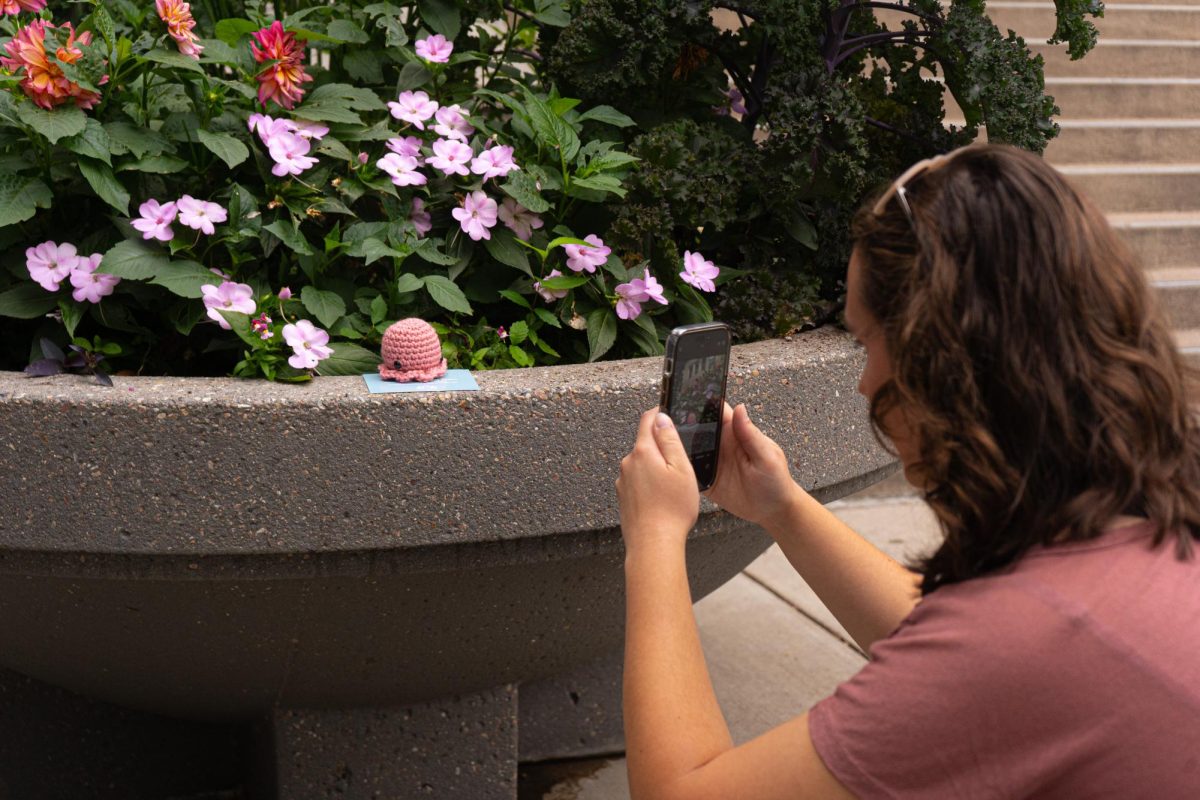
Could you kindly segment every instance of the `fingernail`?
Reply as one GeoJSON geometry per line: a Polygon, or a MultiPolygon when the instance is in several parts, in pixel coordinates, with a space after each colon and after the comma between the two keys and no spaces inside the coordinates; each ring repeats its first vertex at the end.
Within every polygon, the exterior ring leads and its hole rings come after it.
{"type": "Polygon", "coordinates": [[[656,417],[656,426],[659,428],[666,428],[671,426],[671,419],[666,413],[659,412],[656,417]]]}

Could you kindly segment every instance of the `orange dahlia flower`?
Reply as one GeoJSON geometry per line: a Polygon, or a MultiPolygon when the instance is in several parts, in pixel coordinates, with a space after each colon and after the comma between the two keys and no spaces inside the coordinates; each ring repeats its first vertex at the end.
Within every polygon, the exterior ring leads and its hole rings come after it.
{"type": "MultiPolygon", "coordinates": [[[[4,46],[9,57],[0,56],[0,65],[13,74],[25,73],[20,85],[26,94],[39,106],[49,110],[72,99],[80,109],[91,109],[100,98],[100,92],[84,89],[66,78],[61,68],[47,56],[45,49],[46,30],[57,27],[39,18],[23,28],[4,46]]],[[[86,45],[91,43],[91,32],[76,35],[70,22],[63,24],[68,32],[67,42],[55,52],[61,62],[74,63],[82,56],[82,51],[75,47],[76,42],[86,45]]],[[[99,83],[107,82],[107,75],[99,83]]]]}
{"type": "Polygon", "coordinates": [[[256,76],[259,83],[258,100],[265,107],[269,99],[286,109],[291,109],[302,99],[304,92],[300,84],[314,80],[304,69],[305,56],[302,43],[297,41],[293,33],[285,31],[279,21],[274,21],[272,25],[253,34],[254,41],[251,46],[255,60],[260,63],[269,62],[256,76]]]}
{"type": "Polygon", "coordinates": [[[190,4],[179,0],[156,0],[156,9],[159,17],[167,26],[169,34],[175,41],[181,54],[199,60],[203,48],[193,30],[195,23],[190,11],[190,4]]]}
{"type": "Polygon", "coordinates": [[[46,6],[46,0],[0,0],[0,14],[9,15],[16,15],[24,11],[36,13],[41,11],[46,6]]]}

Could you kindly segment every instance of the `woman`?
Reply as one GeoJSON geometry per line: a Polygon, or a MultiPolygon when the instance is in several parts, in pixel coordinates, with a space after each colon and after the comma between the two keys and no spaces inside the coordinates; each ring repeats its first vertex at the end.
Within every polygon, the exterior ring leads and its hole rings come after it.
{"type": "Polygon", "coordinates": [[[861,671],[811,711],[735,748],[711,688],[698,640],[684,566],[684,541],[698,514],[697,482],[669,418],[648,410],[617,483],[626,548],[627,610],[624,703],[628,771],[633,798],[970,797],[1195,797],[1200,788],[1200,569],[1192,555],[1200,530],[1200,431],[1189,411],[1184,369],[1133,258],[1096,209],[1036,155],[1004,146],[974,145],[912,167],[854,221],[845,320],[867,355],[859,390],[868,398],[874,429],[893,445],[908,480],[922,490],[945,532],[944,544],[910,572],[853,533],[792,481],[784,452],[752,424],[744,407],[726,408],[718,478],[707,496],[724,509],[762,527],[871,658],[861,671]]]}

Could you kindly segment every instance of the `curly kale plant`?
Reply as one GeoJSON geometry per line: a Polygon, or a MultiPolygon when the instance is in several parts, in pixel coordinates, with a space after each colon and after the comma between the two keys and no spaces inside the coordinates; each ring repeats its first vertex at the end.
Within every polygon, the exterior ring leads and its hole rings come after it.
{"type": "MultiPolygon", "coordinates": [[[[681,249],[702,251],[738,280],[723,285],[714,310],[743,339],[779,335],[818,321],[835,309],[848,252],[845,232],[864,195],[915,160],[971,142],[985,125],[989,139],[1040,152],[1056,133],[1053,98],[1045,96],[1041,57],[1031,55],[1020,36],[1002,35],[986,16],[983,0],[879,2],[844,0],[751,0],[737,4],[698,0],[591,0],[575,3],[571,24],[557,33],[546,54],[545,69],[560,90],[587,103],[612,105],[639,123],[625,131],[630,152],[641,159],[626,183],[630,195],[618,211],[611,241],[626,262],[644,258],[655,273],[676,262],[681,249]],[[947,94],[962,111],[947,114],[947,94]],[[944,124],[961,113],[961,123],[944,124]]],[[[1059,0],[1057,37],[1079,58],[1095,43],[1095,29],[1083,15],[1100,13],[1102,7],[1080,0],[1059,0]]]]}

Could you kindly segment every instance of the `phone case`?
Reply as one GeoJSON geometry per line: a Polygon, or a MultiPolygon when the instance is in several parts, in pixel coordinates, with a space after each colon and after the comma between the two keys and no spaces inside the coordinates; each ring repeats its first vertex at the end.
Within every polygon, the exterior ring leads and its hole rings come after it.
{"type": "MultiPolygon", "coordinates": [[[[723,418],[731,337],[728,326],[718,321],[680,326],[672,330],[667,340],[659,407],[673,419],[687,448],[701,491],[710,488],[716,478],[723,418]],[[712,359],[719,356],[723,362],[719,368],[719,393],[714,397],[706,397],[698,393],[683,398],[675,387],[675,372],[699,358],[712,359]],[[679,403],[688,402],[695,404],[702,402],[704,407],[694,425],[678,419],[681,409],[676,407],[679,403]],[[694,359],[685,358],[685,363],[679,364],[680,353],[702,353],[694,359]],[[715,423],[702,421],[711,416],[715,408],[715,423]],[[704,446],[697,448],[697,442],[705,442],[704,446]],[[711,441],[711,450],[706,444],[711,441]]],[[[716,384],[716,375],[705,373],[700,375],[710,387],[716,384]]]]}

